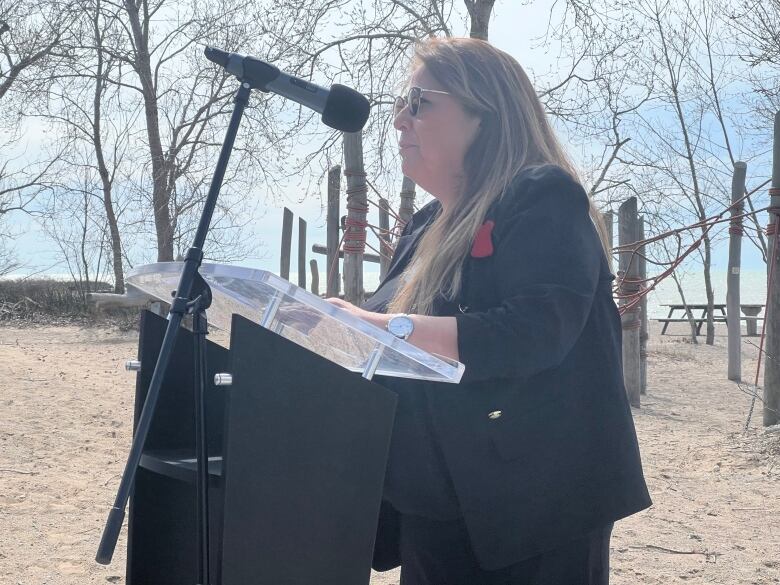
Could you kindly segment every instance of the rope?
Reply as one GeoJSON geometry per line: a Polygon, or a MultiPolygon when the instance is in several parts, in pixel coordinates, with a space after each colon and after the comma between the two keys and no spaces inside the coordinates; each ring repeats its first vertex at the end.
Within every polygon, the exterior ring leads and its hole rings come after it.
{"type": "MultiPolygon", "coordinates": [[[[355,177],[364,179],[365,183],[347,189],[347,210],[354,213],[357,217],[346,216],[342,218],[342,225],[343,233],[336,250],[346,253],[364,254],[367,247],[382,257],[390,259],[394,251],[394,246],[390,240],[402,233],[406,222],[401,221],[400,216],[388,205],[384,207],[366,196],[366,203],[353,201],[356,195],[367,195],[368,190],[367,185],[382,199],[381,195],[367,178],[367,174],[363,171],[355,171],[347,169],[343,174],[348,177],[355,177]],[[394,226],[390,229],[385,229],[368,223],[367,216],[370,204],[380,209],[385,209],[395,220],[394,226]],[[367,233],[366,228],[370,228],[380,242],[379,251],[367,242],[367,233]]],[[[337,252],[334,257],[328,270],[328,281],[334,278],[337,270],[339,257],[337,252]]],[[[414,190],[402,190],[401,195],[414,195],[414,190]]]]}
{"type": "Polygon", "coordinates": [[[730,218],[723,219],[722,216],[731,209],[738,208],[747,197],[759,189],[757,188],[733,203],[718,214],[709,218],[704,219],[694,224],[666,232],[653,237],[627,245],[615,247],[613,251],[626,253],[630,252],[629,268],[633,262],[635,256],[641,255],[637,250],[648,244],[670,236],[675,236],[678,240],[678,249],[676,258],[669,262],[667,270],[656,276],[645,280],[653,283],[637,292],[628,291],[620,288],[620,282],[616,283],[613,293],[616,298],[628,301],[618,309],[621,315],[630,310],[645,296],[653,290],[681,264],[685,258],[699,248],[704,239],[715,225],[727,221],[732,222],[747,216],[754,215],[774,208],[768,207],[746,213],[741,213],[730,218]],[[680,236],[682,232],[698,228],[702,230],[702,234],[681,254],[682,245],[680,236]]]}
{"type": "Polygon", "coordinates": [[[740,214],[741,215],[723,219],[722,216],[728,208],[721,213],[693,224],[665,232],[647,239],[612,248],[613,253],[618,253],[637,252],[637,249],[665,238],[688,231],[705,228],[710,229],[720,223],[728,222],[771,210],[771,207],[765,207],[760,209],[740,214]]]}
{"type": "Polygon", "coordinates": [[[365,218],[369,207],[353,204],[348,204],[347,209],[358,214],[358,217],[351,217],[348,215],[345,221],[345,229],[343,249],[345,253],[351,253],[362,254],[365,252],[366,240],[366,228],[369,225],[365,218]]]}
{"type": "Polygon", "coordinates": [[[736,205],[734,209],[738,214],[730,218],[728,233],[733,235],[742,236],[744,232],[742,218],[741,214],[743,213],[744,209],[744,204],[740,203],[737,207],[736,205]]]}
{"type": "MultiPolygon", "coordinates": [[[[770,215],[770,222],[766,229],[766,236],[774,236],[777,232],[778,221],[780,220],[780,207],[776,206],[771,206],[766,209],[770,215]]],[[[769,189],[771,195],[774,190],[776,193],[770,196],[780,196],[780,188],[769,189]]]]}
{"type": "Polygon", "coordinates": [[[365,180],[367,174],[363,171],[359,171],[344,169],[344,175],[348,177],[355,177],[364,181],[346,190],[348,215],[345,221],[345,232],[343,240],[343,247],[344,253],[364,254],[366,245],[366,228],[368,224],[366,220],[366,216],[369,208],[367,204],[353,200],[360,196],[367,200],[367,186],[365,180]]]}
{"type": "MultiPolygon", "coordinates": [[[[776,262],[780,237],[774,237],[770,256],[769,271],[767,286],[767,301],[765,307],[765,311],[760,340],[759,351],[755,378],[754,381],[754,387],[758,387],[764,347],[766,328],[767,322],[771,318],[770,311],[771,302],[769,294],[772,289],[772,285],[774,277],[774,269],[776,262]]],[[[780,207],[774,206],[769,208],[770,214],[775,215],[775,221],[769,225],[774,228],[772,234],[776,233],[777,222],[780,221],[780,207]]],[[[747,431],[757,398],[755,394],[752,399],[747,421],[745,427],[747,431]]],[[[780,188],[770,188],[769,191],[770,196],[780,196],[780,188]]]]}

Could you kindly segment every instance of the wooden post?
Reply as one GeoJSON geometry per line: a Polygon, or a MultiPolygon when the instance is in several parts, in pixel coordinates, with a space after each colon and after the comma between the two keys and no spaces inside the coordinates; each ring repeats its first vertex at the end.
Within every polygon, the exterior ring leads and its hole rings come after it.
{"type": "Polygon", "coordinates": [[[380,255],[380,283],[384,278],[390,263],[390,259],[393,251],[390,244],[389,225],[389,202],[384,198],[380,198],[379,203],[380,255]]]}
{"type": "Polygon", "coordinates": [[[742,214],[744,207],[744,203],[733,205],[745,195],[746,163],[742,162],[735,162],[732,180],[731,202],[733,206],[730,212],[731,218],[729,230],[729,254],[727,280],[727,311],[728,345],[728,379],[737,382],[741,381],[741,324],[740,281],[742,230],[742,218],[735,217],[742,214]]]}
{"type": "MultiPolygon", "coordinates": [[[[640,359],[640,331],[641,323],[638,305],[622,314],[621,319],[623,334],[623,357],[624,383],[630,404],[634,407],[640,407],[641,376],[640,359]]],[[[638,241],[637,232],[637,201],[635,197],[631,197],[619,207],[618,218],[619,246],[628,246],[638,241]]],[[[620,270],[620,290],[622,295],[629,295],[638,292],[639,263],[638,258],[630,251],[620,252],[619,264],[620,270]]],[[[628,302],[623,300],[623,305],[628,302]]]]}
{"type": "Polygon", "coordinates": [[[292,211],[285,207],[283,214],[283,224],[281,248],[280,275],[283,278],[289,280],[290,263],[293,220],[293,215],[292,211]]]}
{"type": "Polygon", "coordinates": [[[298,286],[306,290],[306,275],[307,271],[306,262],[306,239],[307,223],[303,218],[299,218],[298,233],[298,286]]]}
{"type": "Polygon", "coordinates": [[[347,178],[347,210],[346,231],[344,241],[344,281],[345,300],[359,306],[364,301],[363,276],[363,258],[366,237],[367,195],[366,175],[364,171],[362,141],[362,135],[359,131],[354,133],[344,133],[345,174],[347,178]]]}
{"type": "Polygon", "coordinates": [[[405,176],[404,176],[400,195],[399,220],[404,227],[407,224],[414,212],[415,184],[412,180],[405,176]]]}
{"type": "MultiPolygon", "coordinates": [[[[640,340],[640,394],[646,394],[647,388],[647,344],[649,336],[648,327],[647,302],[647,297],[643,296],[640,305],[641,322],[639,342],[640,340]]],[[[641,288],[645,288],[647,276],[646,260],[644,256],[645,252],[645,246],[643,246],[637,251],[642,255],[638,257],[639,263],[639,277],[642,282],[641,288]]],[[[642,242],[645,238],[645,228],[644,217],[639,217],[637,226],[638,230],[638,239],[642,242]]]]}
{"type": "Polygon", "coordinates": [[[614,223],[614,215],[612,211],[609,211],[602,213],[602,219],[607,235],[607,239],[609,243],[610,252],[614,246],[614,233],[613,229],[614,223]]]}
{"type": "Polygon", "coordinates": [[[327,226],[326,240],[327,252],[325,273],[326,277],[326,297],[337,297],[340,292],[340,276],[338,256],[338,250],[340,239],[340,185],[341,165],[336,165],[329,170],[328,177],[328,197],[326,222],[327,226]]]}
{"type": "Polygon", "coordinates": [[[310,266],[312,275],[311,284],[311,292],[315,295],[319,295],[319,278],[318,265],[316,259],[310,259],[310,266]]]}
{"type": "Polygon", "coordinates": [[[771,283],[768,288],[765,314],[766,342],[765,346],[766,352],[764,374],[763,409],[763,425],[768,426],[780,423],[780,253],[778,249],[780,238],[778,231],[780,224],[780,111],[775,115],[774,126],[772,179],[770,191],[770,199],[769,254],[768,272],[771,276],[771,283]]]}

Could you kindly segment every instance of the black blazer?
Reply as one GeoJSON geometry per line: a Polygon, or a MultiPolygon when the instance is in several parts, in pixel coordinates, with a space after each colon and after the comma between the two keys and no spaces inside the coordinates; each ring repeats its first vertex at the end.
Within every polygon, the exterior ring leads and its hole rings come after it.
{"type": "MultiPolygon", "coordinates": [[[[595,529],[648,507],[651,503],[643,476],[635,430],[622,379],[621,323],[611,290],[612,276],[588,210],[588,198],[582,187],[559,167],[545,166],[522,171],[484,219],[495,223],[490,236],[493,254],[472,254],[465,260],[462,290],[450,313],[457,318],[459,355],[466,368],[460,385],[410,381],[431,394],[433,426],[447,464],[475,554],[485,570],[497,569],[543,553],[595,529]]],[[[398,518],[392,509],[383,505],[375,548],[374,569],[385,570],[398,566],[398,518]]],[[[415,214],[403,233],[406,237],[439,210],[435,201],[415,214]]],[[[396,249],[387,278],[413,253],[403,235],[396,249]]]]}

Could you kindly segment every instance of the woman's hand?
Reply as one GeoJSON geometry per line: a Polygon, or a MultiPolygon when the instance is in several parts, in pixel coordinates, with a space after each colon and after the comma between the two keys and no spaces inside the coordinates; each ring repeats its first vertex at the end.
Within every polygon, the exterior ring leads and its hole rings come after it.
{"type": "Polygon", "coordinates": [[[354,315],[380,328],[385,329],[387,322],[391,316],[385,314],[367,311],[337,297],[331,297],[324,300],[340,308],[348,311],[354,315]]]}
{"type": "MultiPolygon", "coordinates": [[[[459,356],[457,340],[457,323],[455,317],[446,317],[415,315],[409,315],[414,325],[414,332],[406,341],[426,351],[457,360],[459,356]]],[[[386,329],[387,323],[394,314],[384,314],[367,311],[339,298],[332,297],[325,299],[332,304],[348,311],[358,317],[382,329],[386,329]]]]}

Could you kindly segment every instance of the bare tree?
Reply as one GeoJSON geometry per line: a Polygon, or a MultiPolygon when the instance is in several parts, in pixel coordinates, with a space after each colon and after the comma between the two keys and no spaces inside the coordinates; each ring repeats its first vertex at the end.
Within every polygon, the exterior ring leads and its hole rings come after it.
{"type": "MultiPolygon", "coordinates": [[[[102,49],[118,66],[107,81],[133,91],[143,114],[141,127],[145,138],[145,157],[148,162],[134,180],[140,198],[148,198],[144,206],[151,211],[159,261],[172,260],[185,246],[206,192],[232,104],[230,99],[239,84],[222,69],[208,62],[202,54],[202,47],[210,43],[229,50],[251,46],[250,14],[258,5],[235,2],[220,5],[194,2],[177,3],[148,0],[125,0],[121,3],[105,2],[105,6],[116,8],[122,29],[121,43],[102,49]]],[[[270,145],[282,148],[289,134],[282,123],[271,124],[273,106],[255,96],[246,117],[260,127],[242,134],[237,142],[218,213],[233,215],[229,225],[241,227],[239,217],[245,208],[242,197],[230,197],[230,189],[250,191],[260,176],[267,184],[275,184],[284,152],[278,160],[270,145]]],[[[231,230],[213,230],[210,252],[215,254],[219,243],[215,238],[231,230]]]]}
{"type": "Polygon", "coordinates": [[[752,100],[752,104],[764,118],[767,125],[771,125],[774,115],[780,108],[780,0],[765,0],[761,2],[754,0],[741,0],[736,8],[733,3],[722,3],[721,8],[729,20],[728,24],[736,34],[734,36],[741,57],[749,66],[746,76],[759,99],[752,100]]]}
{"type": "MultiPolygon", "coordinates": [[[[138,115],[138,107],[127,108],[123,103],[122,88],[109,82],[119,65],[112,55],[112,45],[121,32],[116,10],[105,9],[102,0],[83,0],[74,6],[80,18],[75,23],[83,40],[79,46],[74,46],[72,58],[61,63],[53,79],[46,111],[41,117],[58,126],[63,152],[62,183],[48,203],[50,221],[67,221],[59,212],[72,206],[63,204],[63,198],[74,197],[81,203],[81,208],[98,215],[90,221],[83,221],[83,229],[97,229],[102,234],[101,240],[109,245],[108,258],[97,257],[112,268],[115,292],[124,292],[124,262],[120,218],[128,203],[127,188],[115,187],[128,171],[128,152],[131,133],[138,115]],[[95,199],[98,206],[85,204],[82,200],[85,195],[95,199]]],[[[85,265],[86,258],[83,254],[80,275],[89,276],[89,267],[85,265]]],[[[62,231],[50,227],[49,232],[61,240],[62,231]]],[[[61,253],[68,251],[59,241],[61,253]]]]}
{"type": "MultiPolygon", "coordinates": [[[[53,2],[39,3],[28,0],[10,1],[0,0],[0,126],[4,131],[0,143],[0,225],[15,213],[32,213],[37,196],[51,189],[60,154],[47,152],[44,145],[35,144],[30,148],[26,142],[21,122],[29,109],[34,108],[45,94],[47,70],[67,54],[66,43],[71,37],[69,27],[73,19],[68,6],[53,2]]],[[[9,229],[0,229],[0,245],[6,268],[16,266],[11,245],[15,233],[9,229]]]]}
{"type": "Polygon", "coordinates": [[[83,166],[83,183],[80,189],[72,185],[69,192],[69,196],[60,198],[55,212],[46,214],[42,222],[45,230],[58,249],[65,266],[77,288],[82,303],[86,303],[86,294],[98,290],[101,282],[105,281],[110,269],[107,260],[107,254],[110,250],[107,232],[101,224],[100,204],[93,194],[100,180],[92,170],[83,166]]]}
{"type": "Polygon", "coordinates": [[[13,250],[8,247],[8,243],[11,238],[8,234],[3,233],[2,229],[3,225],[2,221],[0,221],[0,277],[8,275],[18,269],[20,265],[13,250]]]}
{"type": "MultiPolygon", "coordinates": [[[[471,31],[474,37],[487,38],[494,0],[336,0],[293,0],[276,4],[264,24],[263,34],[280,47],[284,58],[281,62],[299,76],[316,81],[323,79],[351,85],[368,97],[372,107],[368,123],[362,131],[366,170],[371,187],[396,206],[401,182],[400,167],[394,135],[392,103],[410,74],[410,59],[415,43],[430,37],[445,36],[471,31]]],[[[305,192],[318,191],[330,166],[339,162],[342,156],[341,133],[305,124],[313,119],[300,109],[299,116],[310,139],[311,148],[291,169],[303,181],[309,181],[305,192]]]]}
{"type": "Polygon", "coordinates": [[[0,8],[0,100],[4,99],[11,89],[29,98],[33,93],[39,93],[41,86],[46,78],[45,69],[58,59],[66,55],[70,32],[69,28],[73,21],[73,16],[67,4],[55,1],[39,2],[28,0],[11,1],[1,0],[0,8]]]}
{"type": "Polygon", "coordinates": [[[484,40],[488,40],[488,32],[490,19],[495,2],[495,0],[464,0],[467,9],[471,20],[471,24],[469,33],[472,38],[476,38],[484,40]]]}
{"type": "MultiPolygon", "coordinates": [[[[736,106],[733,95],[740,91],[739,62],[734,56],[731,25],[719,16],[724,13],[710,2],[689,0],[679,3],[657,0],[619,0],[615,2],[568,0],[564,2],[565,21],[551,26],[549,34],[561,41],[572,63],[571,73],[542,93],[550,111],[565,128],[574,146],[581,145],[586,163],[585,175],[592,194],[608,207],[630,195],[638,196],[652,233],[704,220],[728,206],[730,178],[735,160],[748,160],[757,173],[766,172],[766,154],[747,130],[757,124],[752,110],[736,106]]],[[[711,274],[713,246],[725,235],[725,228],[703,226],[695,232],[682,234],[688,246],[699,240],[698,256],[703,272],[707,302],[712,305],[715,295],[711,274]]],[[[707,328],[707,343],[713,343],[714,327],[711,320],[707,328]]],[[[765,249],[757,222],[754,243],[765,249]]]]}

